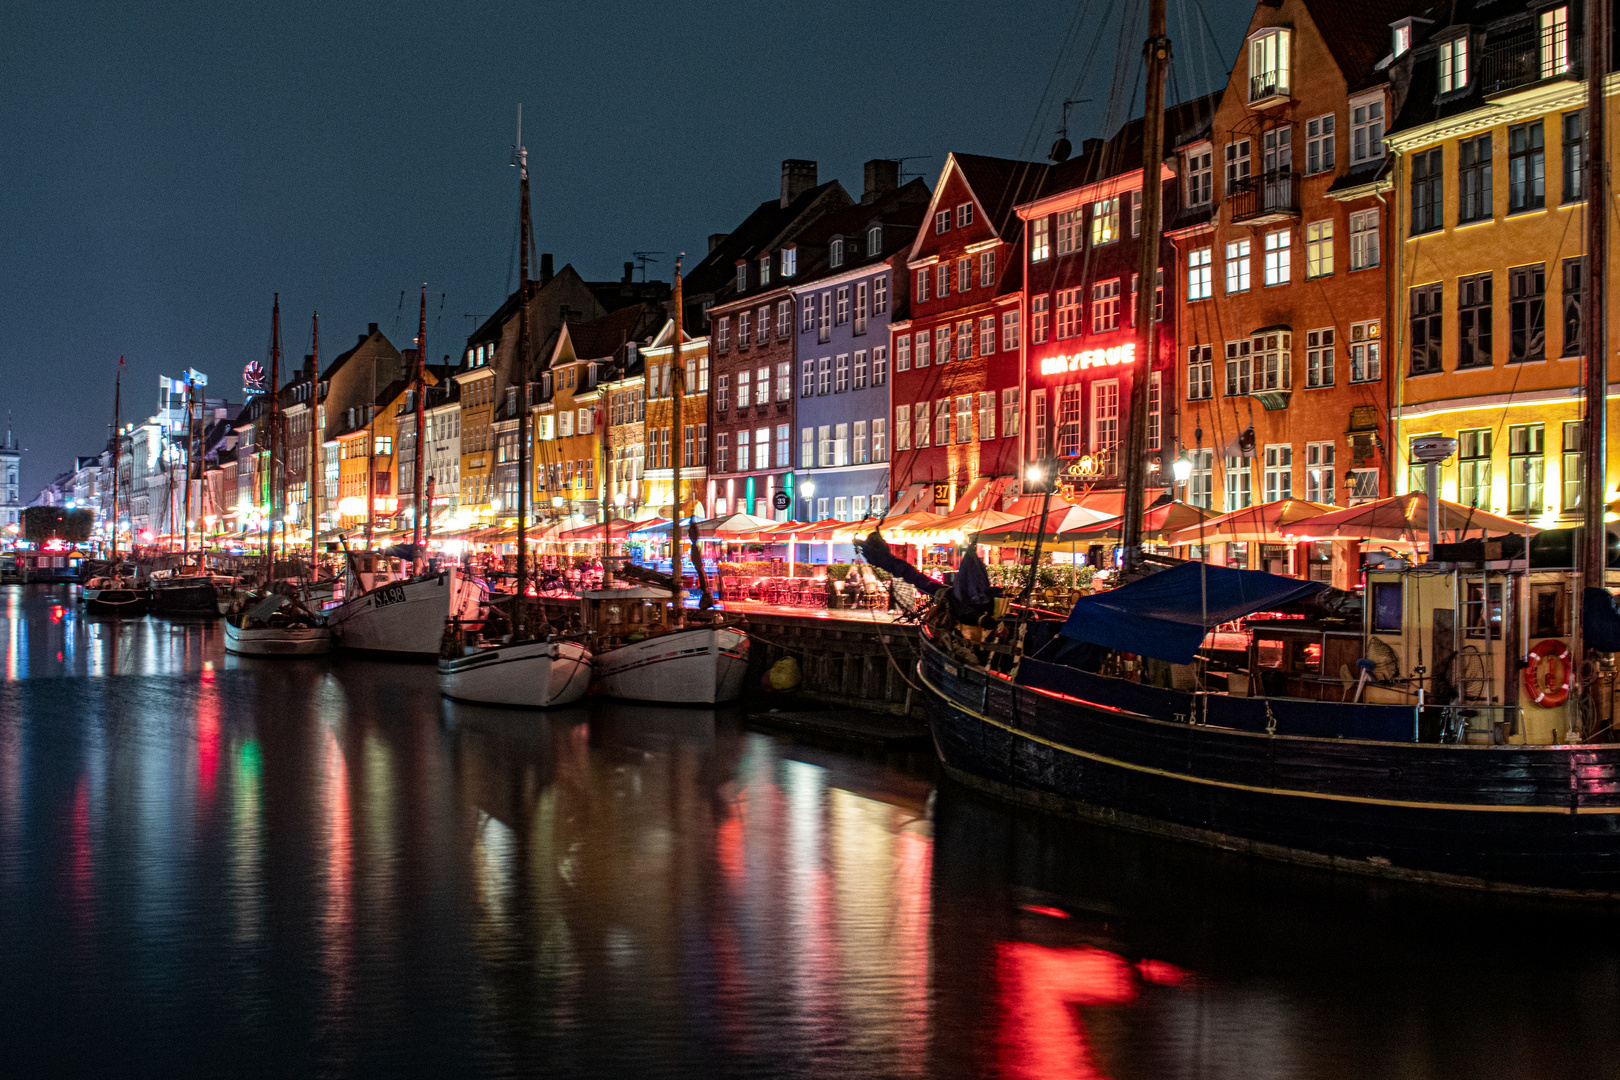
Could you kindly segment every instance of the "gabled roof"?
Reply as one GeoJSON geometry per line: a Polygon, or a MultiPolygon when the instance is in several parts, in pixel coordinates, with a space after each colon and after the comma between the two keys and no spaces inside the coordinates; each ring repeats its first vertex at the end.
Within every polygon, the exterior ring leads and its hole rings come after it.
{"type": "MultiPolygon", "coordinates": [[[[1339,68],[1348,88],[1352,90],[1361,88],[1373,72],[1376,64],[1391,50],[1391,24],[1409,15],[1416,14],[1435,6],[1434,0],[1301,0],[1339,68]]],[[[1463,0],[1452,7],[1460,8],[1467,5],[1468,0],[1463,0]]]]}
{"type": "Polygon", "coordinates": [[[843,206],[853,202],[837,181],[828,181],[802,193],[786,207],[782,207],[778,198],[761,203],[684,277],[685,290],[693,295],[720,291],[736,279],[736,261],[757,256],[793,238],[787,231],[805,212],[825,197],[832,196],[843,206]]]}
{"type": "Polygon", "coordinates": [[[653,304],[653,311],[645,304],[634,304],[594,320],[576,323],[570,322],[566,327],[576,359],[593,360],[611,356],[627,341],[638,340],[646,335],[663,315],[662,309],[653,304]]]}

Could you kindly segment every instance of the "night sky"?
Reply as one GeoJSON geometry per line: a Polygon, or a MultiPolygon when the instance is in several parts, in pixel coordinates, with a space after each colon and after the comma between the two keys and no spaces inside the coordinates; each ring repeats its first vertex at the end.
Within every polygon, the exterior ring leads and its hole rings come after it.
{"type": "MultiPolygon", "coordinates": [[[[0,188],[6,195],[0,229],[0,399],[25,447],[23,501],[79,455],[98,452],[111,425],[117,356],[127,356],[123,417],[141,419],[156,407],[156,377],[196,367],[239,402],[243,365],[268,358],[272,293],[281,292],[284,354],[294,365],[309,349],[311,310],[321,312],[323,358],[335,357],[375,320],[401,349],[412,343],[420,283],[430,283],[429,352],[457,355],[467,334],[498,305],[515,279],[517,172],[508,167],[519,101],[531,160],[537,246],[591,279],[617,278],[635,250],[665,251],[648,275],[667,278],[676,251],[700,259],[709,233],[731,228],[757,203],[778,193],[781,158],[810,158],[858,198],[865,159],[921,155],[905,165],[932,184],[948,150],[1043,158],[1067,97],[1090,97],[1069,118],[1073,142],[1118,125],[1137,95],[1145,0],[747,4],[530,2],[245,4],[18,3],[8,6],[0,43],[0,188]],[[1129,60],[1123,92],[1115,87],[1115,57],[1122,40],[1129,60]]],[[[1248,2],[1169,0],[1175,55],[1171,100],[1219,87],[1252,11],[1248,2]]]]}

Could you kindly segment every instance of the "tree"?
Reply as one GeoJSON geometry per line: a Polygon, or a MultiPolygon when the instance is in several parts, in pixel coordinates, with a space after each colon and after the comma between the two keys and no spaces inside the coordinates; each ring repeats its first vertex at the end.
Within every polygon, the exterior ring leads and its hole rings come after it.
{"type": "Polygon", "coordinates": [[[25,540],[35,543],[45,543],[52,540],[58,540],[70,543],[82,543],[90,538],[94,520],[93,512],[85,509],[72,510],[51,506],[35,506],[26,508],[23,512],[23,535],[25,540]]]}

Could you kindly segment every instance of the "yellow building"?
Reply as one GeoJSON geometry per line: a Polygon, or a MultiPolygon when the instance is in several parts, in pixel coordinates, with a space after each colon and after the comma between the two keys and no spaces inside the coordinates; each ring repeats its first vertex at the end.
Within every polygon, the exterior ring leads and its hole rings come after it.
{"type": "MultiPolygon", "coordinates": [[[[1394,353],[1402,365],[1392,408],[1398,440],[1395,491],[1423,490],[1422,468],[1410,465],[1411,440],[1427,436],[1456,437],[1459,451],[1441,470],[1441,497],[1547,526],[1579,522],[1582,484],[1581,432],[1585,302],[1591,295],[1584,257],[1587,203],[1585,179],[1586,85],[1581,77],[1582,43],[1570,24],[1571,8],[1520,3],[1501,9],[1458,9],[1457,18],[1490,16],[1489,22],[1441,27],[1412,19],[1394,26],[1395,65],[1407,66],[1408,92],[1387,140],[1395,165],[1394,353]]],[[[1609,127],[1614,123],[1616,86],[1609,85],[1609,127]]]]}
{"type": "Polygon", "coordinates": [[[706,495],[708,425],[709,339],[684,333],[680,351],[683,371],[681,431],[675,432],[673,422],[672,372],[674,323],[668,319],[642,351],[647,381],[645,433],[645,502],[663,517],[673,514],[674,456],[678,439],[682,460],[682,494],[687,505],[681,516],[695,512],[699,518],[707,516],[701,501],[706,495]]]}
{"type": "Polygon", "coordinates": [[[603,433],[596,414],[599,403],[598,376],[611,361],[592,356],[596,343],[587,323],[563,325],[539,382],[538,403],[533,406],[534,420],[533,498],[540,522],[560,522],[570,529],[599,519],[600,493],[603,433]]]}
{"type": "Polygon", "coordinates": [[[461,417],[461,434],[460,507],[465,517],[456,524],[486,523],[491,519],[495,450],[493,428],[497,373],[492,365],[495,355],[496,341],[487,341],[469,345],[463,367],[453,377],[460,387],[461,417]]]}

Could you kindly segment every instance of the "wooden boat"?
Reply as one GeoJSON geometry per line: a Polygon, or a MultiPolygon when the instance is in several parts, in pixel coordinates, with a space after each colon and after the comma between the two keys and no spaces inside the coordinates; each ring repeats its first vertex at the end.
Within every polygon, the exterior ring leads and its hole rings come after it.
{"type": "Polygon", "coordinates": [[[687,612],[679,625],[667,617],[672,594],[665,590],[648,587],[588,590],[580,594],[586,630],[596,645],[594,694],[630,700],[676,704],[717,704],[736,700],[741,694],[748,666],[749,639],[741,619],[733,614],[687,612]]]}
{"type": "Polygon", "coordinates": [[[121,615],[136,616],[145,614],[148,607],[148,596],[146,590],[137,589],[131,581],[119,575],[101,575],[92,578],[81,587],[81,596],[89,613],[104,615],[121,615]]]}
{"type": "Polygon", "coordinates": [[[202,616],[218,616],[217,595],[212,574],[205,570],[177,570],[154,574],[150,580],[150,595],[149,606],[152,613],[161,615],[202,616]]]}
{"type": "Polygon", "coordinates": [[[543,708],[566,705],[580,701],[591,684],[592,658],[590,651],[578,640],[554,638],[548,640],[456,646],[454,655],[439,659],[441,692],[452,699],[471,702],[543,708]]]}
{"type": "Polygon", "coordinates": [[[274,593],[227,617],[225,635],[227,651],[240,655],[255,656],[319,655],[331,652],[332,636],[330,628],[291,597],[281,593],[274,593]]]}

